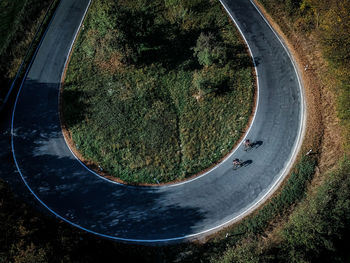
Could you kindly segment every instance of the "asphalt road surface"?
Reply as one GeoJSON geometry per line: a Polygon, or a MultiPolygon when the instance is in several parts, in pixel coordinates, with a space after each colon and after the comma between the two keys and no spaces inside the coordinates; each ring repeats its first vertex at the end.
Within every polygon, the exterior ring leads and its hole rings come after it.
{"type": "MultiPolygon", "coordinates": [[[[240,30],[248,44],[255,64],[258,77],[258,101],[253,123],[246,136],[253,141],[259,141],[261,146],[246,153],[241,145],[224,161],[204,175],[183,183],[165,186],[145,187],[136,187],[117,184],[100,177],[89,170],[75,158],[66,144],[61,131],[58,110],[60,84],[63,70],[74,39],[89,5],[90,0],[62,0],[39,47],[15,102],[12,117],[12,130],[11,145],[16,168],[26,187],[44,207],[61,219],[77,227],[101,236],[126,242],[153,243],[175,242],[203,237],[237,220],[256,207],[276,188],[283,178],[300,144],[304,118],[303,99],[299,79],[292,61],[285,48],[253,4],[248,0],[227,0],[223,3],[240,30]],[[247,165],[236,170],[232,170],[232,161],[235,157],[245,161],[247,165]]],[[[9,133],[5,131],[2,136],[9,137],[9,133]]],[[[6,155],[2,159],[10,158],[6,155]]]]}

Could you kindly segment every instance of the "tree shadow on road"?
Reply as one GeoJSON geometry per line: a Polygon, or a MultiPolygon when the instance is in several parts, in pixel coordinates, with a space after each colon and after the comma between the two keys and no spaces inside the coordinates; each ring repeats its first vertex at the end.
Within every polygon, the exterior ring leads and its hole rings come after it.
{"type": "Polygon", "coordinates": [[[74,157],[65,143],[61,130],[58,114],[58,102],[57,97],[59,85],[50,83],[38,83],[30,80],[23,88],[15,111],[13,144],[16,159],[21,175],[32,192],[44,205],[61,218],[93,232],[105,235],[110,238],[122,239],[145,240],[165,239],[182,237],[202,231],[206,221],[210,218],[202,208],[180,199],[177,192],[158,187],[137,187],[118,184],[105,180],[88,170],[74,157]],[[31,94],[35,87],[35,95],[31,94]]]}

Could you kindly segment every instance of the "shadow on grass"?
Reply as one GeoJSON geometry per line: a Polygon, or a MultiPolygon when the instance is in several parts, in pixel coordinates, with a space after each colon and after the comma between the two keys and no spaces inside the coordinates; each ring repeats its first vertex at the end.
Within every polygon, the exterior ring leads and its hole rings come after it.
{"type": "Polygon", "coordinates": [[[0,91],[0,105],[1,107],[1,103],[4,99],[7,93],[10,88],[11,84],[11,79],[10,79],[5,76],[6,74],[7,73],[3,71],[1,65],[0,67],[0,84],[1,82],[0,91]]]}
{"type": "Polygon", "coordinates": [[[73,127],[80,123],[84,120],[84,115],[88,106],[85,101],[87,100],[83,99],[79,99],[89,95],[86,94],[86,93],[79,90],[75,90],[69,89],[70,88],[66,85],[63,89],[61,96],[62,118],[64,115],[64,119],[62,120],[67,127],[73,127]]]}
{"type": "MultiPolygon", "coordinates": [[[[128,46],[132,51],[129,55],[128,61],[133,63],[139,67],[146,65],[157,64],[161,64],[168,69],[174,69],[181,64],[187,69],[192,70],[201,68],[194,57],[192,48],[196,46],[196,42],[201,32],[207,33],[210,32],[218,32],[219,28],[214,24],[207,24],[202,28],[187,30],[181,30],[180,26],[176,24],[171,24],[168,20],[158,18],[160,10],[155,10],[160,7],[147,7],[141,10],[130,10],[122,7],[117,16],[119,30],[120,34],[119,41],[122,46],[128,46]],[[162,20],[160,23],[158,20],[162,20]]],[[[240,56],[240,54],[246,54],[246,45],[239,44],[229,48],[228,60],[235,60],[235,67],[240,68],[252,67],[253,64],[249,56],[240,56]]],[[[207,6],[204,2],[193,6],[193,12],[205,13],[207,6]]],[[[221,43],[224,40],[220,39],[221,43]]]]}
{"type": "Polygon", "coordinates": [[[229,84],[231,82],[227,79],[225,80],[215,89],[214,94],[217,96],[224,96],[231,91],[232,91],[232,89],[229,84]]]}

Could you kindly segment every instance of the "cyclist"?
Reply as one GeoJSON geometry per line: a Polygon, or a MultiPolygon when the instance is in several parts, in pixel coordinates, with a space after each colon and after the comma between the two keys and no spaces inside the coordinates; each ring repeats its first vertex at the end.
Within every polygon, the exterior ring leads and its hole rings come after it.
{"type": "Polygon", "coordinates": [[[244,142],[244,149],[245,151],[252,147],[252,144],[249,139],[246,139],[244,142]]]}
{"type": "Polygon", "coordinates": [[[240,160],[236,158],[236,159],[233,160],[233,164],[236,168],[237,167],[243,164],[241,162],[240,160]]]}

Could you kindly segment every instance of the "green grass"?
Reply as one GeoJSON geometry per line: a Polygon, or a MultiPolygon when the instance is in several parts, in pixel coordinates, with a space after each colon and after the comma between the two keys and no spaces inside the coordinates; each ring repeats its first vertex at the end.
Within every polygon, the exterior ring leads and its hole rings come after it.
{"type": "MultiPolygon", "coordinates": [[[[254,90],[251,60],[239,35],[218,2],[204,1],[122,1],[118,3],[107,0],[96,0],[91,6],[69,65],[63,93],[64,108],[63,113],[66,124],[78,149],[85,158],[99,165],[108,173],[130,183],[145,183],[166,182],[183,179],[195,174],[212,165],[230,151],[245,129],[252,111],[254,90]],[[224,60],[213,56],[207,65],[201,65],[193,54],[200,33],[215,34],[215,45],[220,45],[224,60]],[[204,77],[205,83],[210,83],[206,87],[194,85],[198,76],[204,77]],[[197,101],[196,95],[201,96],[197,101]]],[[[216,51],[204,50],[206,55],[216,51]]]]}

